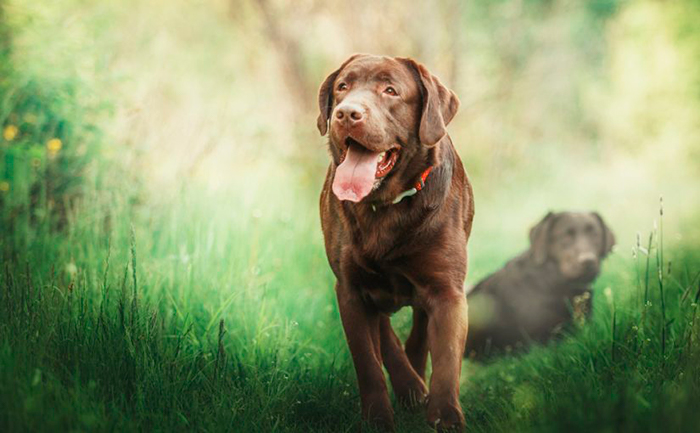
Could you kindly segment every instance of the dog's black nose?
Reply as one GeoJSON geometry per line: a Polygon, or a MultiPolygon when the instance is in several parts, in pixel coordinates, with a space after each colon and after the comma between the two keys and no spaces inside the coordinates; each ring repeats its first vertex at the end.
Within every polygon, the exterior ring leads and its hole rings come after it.
{"type": "Polygon", "coordinates": [[[340,105],[336,107],[335,112],[335,116],[338,121],[342,121],[344,120],[350,124],[355,124],[360,123],[364,120],[365,116],[364,110],[361,106],[354,104],[346,103],[340,105]]]}

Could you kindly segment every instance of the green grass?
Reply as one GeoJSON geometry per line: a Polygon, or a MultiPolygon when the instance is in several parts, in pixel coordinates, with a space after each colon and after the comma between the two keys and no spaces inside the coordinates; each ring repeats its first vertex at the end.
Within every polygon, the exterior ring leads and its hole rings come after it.
{"type": "MultiPolygon", "coordinates": [[[[21,230],[3,228],[3,265],[0,275],[0,429],[4,431],[48,430],[353,431],[359,423],[359,398],[332,291],[332,277],[325,260],[318,226],[315,197],[306,185],[283,188],[278,179],[262,174],[260,183],[247,194],[209,196],[187,186],[155,207],[139,206],[97,193],[73,214],[65,233],[25,225],[21,230]],[[211,203],[230,212],[214,211],[211,203]]],[[[700,396],[700,318],[695,318],[698,294],[697,253],[680,248],[661,254],[656,231],[651,244],[636,249],[637,259],[613,255],[596,287],[593,321],[562,342],[486,366],[465,363],[462,378],[462,401],[471,431],[686,431],[700,420],[695,406],[700,396]]],[[[421,415],[398,412],[399,431],[428,431],[421,415]]],[[[404,311],[394,321],[405,337],[410,320],[404,311]]]]}
{"type": "MultiPolygon", "coordinates": [[[[315,113],[300,113],[290,122],[274,56],[266,47],[252,6],[226,17],[226,2],[56,1],[0,0],[0,239],[0,431],[132,431],[349,432],[361,425],[356,380],[336,307],[332,275],[325,257],[318,216],[318,194],[327,162],[322,140],[313,131],[315,113]],[[63,145],[57,150],[47,144],[58,137],[63,145]],[[8,125],[17,130],[4,138],[8,125]]],[[[677,53],[674,39],[645,43],[675,23],[669,18],[684,11],[655,2],[609,2],[595,9],[619,31],[580,37],[599,53],[593,70],[609,62],[615,67],[589,76],[588,62],[571,63],[585,77],[548,87],[535,66],[563,63],[540,53],[580,54],[581,47],[558,36],[589,27],[578,12],[525,1],[525,20],[485,1],[462,17],[469,30],[461,90],[465,107],[450,129],[475,186],[477,213],[470,245],[469,285],[493,271],[526,246],[527,229],[549,209],[578,208],[599,210],[614,229],[619,244],[595,285],[593,319],[559,342],[486,365],[464,362],[460,397],[471,432],[626,431],[694,431],[700,423],[700,318],[697,313],[700,290],[700,237],[697,204],[687,198],[697,196],[696,94],[684,87],[697,63],[656,62],[662,71],[648,78],[635,61],[651,54],[677,53]],[[538,38],[514,51],[490,30],[494,21],[538,38]],[[669,212],[663,217],[653,208],[662,192],[669,212]],[[562,117],[552,108],[565,103],[576,115],[562,117]],[[509,69],[511,54],[521,60],[525,72],[509,69]],[[570,104],[570,94],[592,99],[570,104]],[[480,88],[494,100],[473,95],[480,88]],[[658,104],[639,103],[651,95],[658,104]],[[576,90],[591,85],[591,94],[576,90]]],[[[430,431],[421,413],[408,413],[397,407],[397,429],[406,432],[430,431]]],[[[290,19],[324,32],[337,16],[308,11],[290,19]]],[[[325,51],[314,51],[305,62],[320,77],[330,69],[325,51]]],[[[403,338],[410,328],[410,310],[404,309],[392,321],[403,338]]],[[[687,50],[698,40],[685,30],[687,50]]]]}

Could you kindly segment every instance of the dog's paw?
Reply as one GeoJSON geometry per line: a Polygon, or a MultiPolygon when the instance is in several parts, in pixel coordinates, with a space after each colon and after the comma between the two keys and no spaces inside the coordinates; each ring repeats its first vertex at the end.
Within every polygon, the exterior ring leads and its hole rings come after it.
{"type": "Polygon", "coordinates": [[[383,392],[383,394],[370,397],[363,401],[362,404],[363,419],[375,428],[385,432],[394,432],[394,415],[392,407],[387,394],[383,392]]]}
{"type": "Polygon", "coordinates": [[[406,408],[413,409],[424,406],[427,401],[428,391],[422,379],[416,375],[415,377],[398,383],[394,386],[394,393],[399,403],[406,408]]]}
{"type": "Polygon", "coordinates": [[[458,402],[455,404],[439,404],[439,402],[430,401],[428,402],[427,419],[429,425],[439,432],[462,432],[465,428],[465,419],[458,402]]]}

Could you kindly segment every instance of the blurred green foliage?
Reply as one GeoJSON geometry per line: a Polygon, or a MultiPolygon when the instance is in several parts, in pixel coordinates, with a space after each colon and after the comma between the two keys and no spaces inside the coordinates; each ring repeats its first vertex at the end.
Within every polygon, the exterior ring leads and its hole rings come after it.
{"type": "Polygon", "coordinates": [[[34,20],[24,21],[7,19],[8,6],[0,3],[0,45],[0,61],[2,77],[0,84],[0,181],[3,185],[0,204],[4,224],[12,231],[19,228],[14,225],[29,221],[45,223],[52,219],[54,227],[64,227],[70,209],[78,198],[84,194],[85,183],[95,182],[92,178],[86,178],[89,165],[95,166],[99,155],[99,146],[103,136],[96,122],[107,108],[106,101],[95,99],[95,87],[76,73],[70,66],[73,61],[70,57],[64,57],[62,62],[43,67],[32,58],[15,45],[14,35],[30,33],[37,24],[34,20]]]}

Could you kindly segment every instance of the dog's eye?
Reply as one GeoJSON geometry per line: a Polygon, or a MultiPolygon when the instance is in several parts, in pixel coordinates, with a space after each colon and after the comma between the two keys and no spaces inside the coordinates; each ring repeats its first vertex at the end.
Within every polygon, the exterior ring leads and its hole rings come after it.
{"type": "Polygon", "coordinates": [[[339,83],[337,87],[338,92],[339,91],[343,91],[347,90],[348,87],[346,83],[339,83]]]}
{"type": "Polygon", "coordinates": [[[391,85],[384,90],[384,93],[386,93],[392,96],[397,96],[397,92],[391,85]]]}

